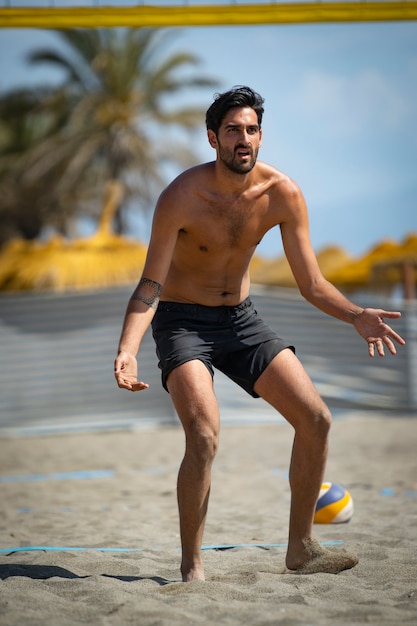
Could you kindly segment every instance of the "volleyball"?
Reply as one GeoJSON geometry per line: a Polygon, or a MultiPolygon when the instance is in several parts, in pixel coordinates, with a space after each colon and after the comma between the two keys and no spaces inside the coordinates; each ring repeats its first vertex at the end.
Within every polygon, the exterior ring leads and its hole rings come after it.
{"type": "Polygon", "coordinates": [[[331,524],[346,523],[352,518],[353,512],[353,501],[349,492],[342,486],[338,484],[326,482],[322,484],[316,506],[314,519],[314,523],[319,524],[331,524]]]}

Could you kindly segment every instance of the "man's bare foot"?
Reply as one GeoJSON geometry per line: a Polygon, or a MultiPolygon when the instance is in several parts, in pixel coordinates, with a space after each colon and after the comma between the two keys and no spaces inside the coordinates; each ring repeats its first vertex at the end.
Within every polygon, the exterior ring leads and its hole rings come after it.
{"type": "Polygon", "coordinates": [[[344,570],[352,568],[360,561],[356,555],[347,553],[346,551],[336,551],[325,548],[315,539],[306,540],[304,550],[305,556],[304,560],[297,565],[287,563],[288,569],[297,574],[310,574],[322,572],[336,574],[344,570]]]}
{"type": "Polygon", "coordinates": [[[202,566],[198,566],[186,570],[183,568],[181,568],[182,574],[182,578],[183,582],[189,582],[197,580],[201,581],[205,581],[204,570],[202,566]]]}

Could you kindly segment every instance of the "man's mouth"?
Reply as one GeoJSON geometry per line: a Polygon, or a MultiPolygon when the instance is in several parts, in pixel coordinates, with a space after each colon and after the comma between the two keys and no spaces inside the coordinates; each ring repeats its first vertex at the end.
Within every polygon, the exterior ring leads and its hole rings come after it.
{"type": "Polygon", "coordinates": [[[250,153],[251,154],[249,149],[239,148],[237,149],[236,150],[236,155],[241,158],[243,158],[250,157],[250,153]]]}

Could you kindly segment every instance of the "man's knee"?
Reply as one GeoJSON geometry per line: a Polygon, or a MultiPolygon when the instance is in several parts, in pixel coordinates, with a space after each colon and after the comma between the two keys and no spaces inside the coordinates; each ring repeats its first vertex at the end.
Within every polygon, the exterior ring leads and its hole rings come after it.
{"type": "Polygon", "coordinates": [[[289,420],[293,426],[297,436],[308,441],[322,441],[324,444],[327,440],[332,420],[331,412],[330,411],[324,402],[320,402],[314,406],[305,407],[302,413],[294,420],[289,420]]]}
{"type": "Polygon", "coordinates": [[[331,425],[332,420],[332,416],[330,411],[328,407],[323,403],[322,403],[312,411],[307,423],[308,427],[309,433],[317,438],[323,439],[327,439],[331,425]]]}
{"type": "Polygon", "coordinates": [[[217,420],[211,420],[203,413],[197,411],[184,427],[186,438],[186,449],[188,454],[194,457],[198,461],[202,463],[210,463],[214,458],[217,452],[219,441],[219,432],[217,420]]]}

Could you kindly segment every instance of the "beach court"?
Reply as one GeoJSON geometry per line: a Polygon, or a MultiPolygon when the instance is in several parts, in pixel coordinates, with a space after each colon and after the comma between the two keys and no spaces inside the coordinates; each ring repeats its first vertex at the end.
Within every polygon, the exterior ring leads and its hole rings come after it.
{"type": "Polygon", "coordinates": [[[351,625],[372,623],[385,626],[414,625],[417,619],[417,569],[415,548],[417,537],[417,422],[407,417],[373,417],[359,413],[334,421],[326,480],[342,483],[353,496],[355,511],[349,524],[314,526],[318,541],[357,552],[361,562],[353,569],[336,575],[320,574],[301,576],[285,573],[284,560],[288,524],[289,490],[287,474],[292,435],[291,428],[282,422],[275,425],[225,425],[214,470],[211,503],[204,542],[207,581],[183,584],[179,570],[180,551],[176,503],[176,475],[184,444],[182,431],[177,426],[0,439],[1,477],[0,625],[9,626],[68,626],[76,624],[106,625],[179,626],[184,624],[271,625],[351,625]]]}
{"type": "Polygon", "coordinates": [[[407,394],[407,352],[371,362],[365,347],[348,326],[325,317],[284,289],[274,293],[256,292],[253,298],[265,318],[294,340],[311,376],[335,413],[326,480],[346,486],[354,501],[353,519],[345,525],[315,525],[316,539],[330,547],[355,552],[361,561],[354,569],[338,574],[297,575],[284,571],[290,493],[287,476],[293,430],[261,402],[250,399],[216,373],[217,390],[223,417],[219,452],[214,465],[211,503],[203,543],[207,582],[181,584],[176,477],[184,446],[183,434],[160,383],[151,337],[145,347],[146,367],[151,388],[145,395],[127,394],[116,388],[111,371],[127,290],[117,290],[112,294],[81,294],[74,296],[17,296],[14,303],[2,295],[2,387],[0,441],[0,578],[0,626],[72,626],[76,624],[106,625],[179,626],[184,624],[270,626],[347,625],[414,626],[417,622],[417,456],[417,423],[414,411],[405,409],[407,394]]]}

